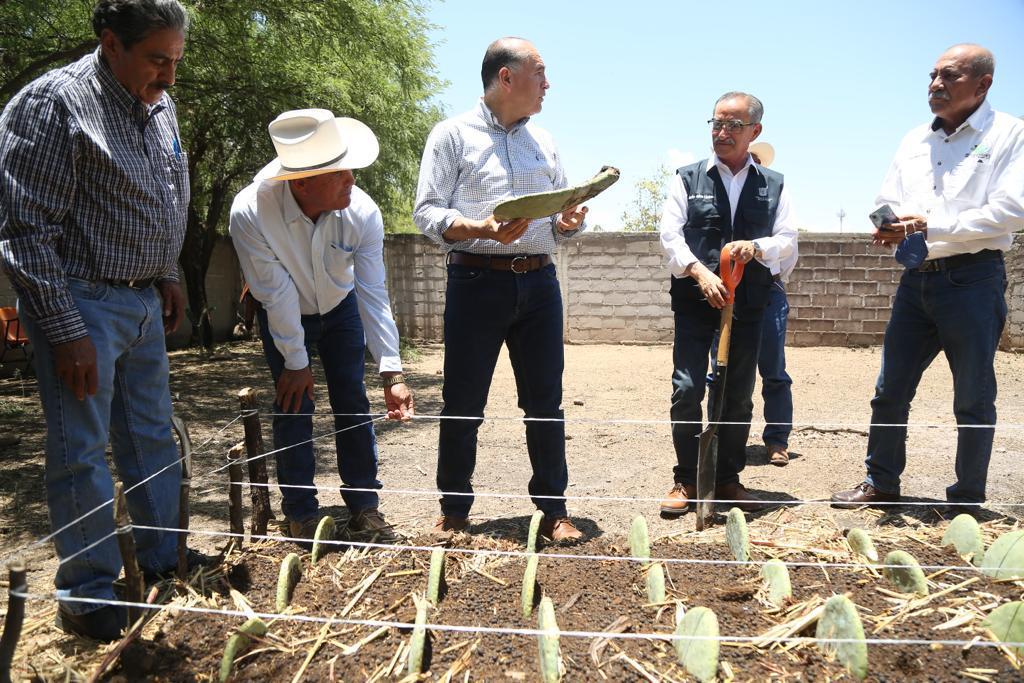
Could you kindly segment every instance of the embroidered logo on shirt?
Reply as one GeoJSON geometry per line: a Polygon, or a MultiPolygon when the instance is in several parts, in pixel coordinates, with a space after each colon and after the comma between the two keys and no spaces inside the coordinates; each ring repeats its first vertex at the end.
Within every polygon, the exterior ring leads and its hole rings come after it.
{"type": "Polygon", "coordinates": [[[989,147],[982,144],[978,144],[971,150],[970,156],[977,158],[979,162],[991,159],[991,152],[989,147]]]}
{"type": "Polygon", "coordinates": [[[762,188],[758,188],[758,193],[759,197],[767,197],[768,191],[769,190],[765,187],[760,187],[762,188]]]}

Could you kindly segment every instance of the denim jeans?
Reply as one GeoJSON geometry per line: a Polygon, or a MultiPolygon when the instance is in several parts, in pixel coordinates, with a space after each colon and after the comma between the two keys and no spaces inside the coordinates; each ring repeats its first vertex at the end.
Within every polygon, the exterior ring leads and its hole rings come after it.
{"type": "MultiPolygon", "coordinates": [[[[302,315],[301,320],[305,335],[304,342],[312,362],[314,346],[318,350],[325,375],[329,399],[334,418],[334,430],[340,430],[335,436],[337,467],[342,481],[341,496],[353,515],[365,509],[378,507],[378,495],[371,491],[350,491],[347,487],[373,489],[382,488],[377,476],[377,452],[374,429],[367,416],[349,417],[339,414],[364,415],[370,412],[363,379],[364,369],[365,339],[354,290],[334,309],[323,315],[302,315]]],[[[316,468],[312,414],[315,410],[315,402],[304,395],[297,415],[282,415],[283,411],[275,401],[273,427],[277,477],[281,488],[283,513],[289,520],[302,521],[318,516],[317,492],[311,488],[290,488],[290,486],[313,486],[316,468]]],[[[284,367],[284,359],[275,345],[269,329],[266,312],[261,306],[257,312],[264,351],[275,387],[284,367]]]]}
{"type": "Polygon", "coordinates": [[[765,425],[762,437],[766,446],[778,445],[788,448],[788,441],[792,428],[793,411],[792,380],[786,371],[785,346],[789,306],[784,285],[780,282],[772,282],[770,297],[764,314],[758,363],[758,368],[761,378],[765,425]]]}
{"type": "MultiPolygon", "coordinates": [[[[449,264],[444,321],[445,353],[442,415],[482,418],[501,345],[506,343],[517,386],[518,404],[528,418],[555,418],[553,422],[527,422],[525,427],[528,452],[533,472],[528,489],[531,496],[563,496],[567,483],[564,416],[561,406],[564,360],[561,295],[554,265],[523,274],[481,269],[449,264]]],[[[473,503],[471,479],[476,465],[477,433],[482,420],[441,419],[436,483],[441,491],[463,493],[468,495],[442,494],[441,513],[467,516],[473,503]]],[[[565,500],[534,498],[533,503],[547,515],[561,516],[566,514],[565,500]]]]}
{"type": "MultiPolygon", "coordinates": [[[[1007,283],[1004,263],[1000,258],[974,263],[949,270],[922,273],[908,269],[903,275],[894,300],[892,314],[885,334],[881,367],[872,401],[872,424],[905,424],[921,377],[940,350],[944,352],[953,375],[954,415],[958,425],[995,425],[996,382],[994,358],[1007,314],[1004,294],[1007,283]]],[[[994,429],[962,427],[958,431],[955,468],[958,481],[945,491],[950,502],[983,503],[994,429]]],[[[906,427],[872,426],[869,432],[866,481],[883,492],[900,493],[900,475],[906,464],[906,427]]]]}
{"type": "MultiPolygon", "coordinates": [[[[111,537],[81,554],[77,553],[115,530],[112,504],[90,512],[113,499],[113,479],[104,454],[109,440],[118,475],[128,490],[168,466],[167,470],[127,493],[128,510],[134,524],[158,527],[178,527],[180,466],[172,466],[180,457],[171,433],[171,404],[167,358],[162,320],[162,301],[155,287],[139,290],[70,278],[68,287],[95,347],[98,377],[97,393],[80,402],[55,373],[53,349],[40,327],[24,307],[19,311],[35,351],[35,365],[46,424],[46,489],[52,530],[72,525],[53,538],[60,561],[55,580],[58,595],[113,600],[113,584],[123,565],[116,540],[111,537]]],[[[144,570],[163,571],[176,565],[177,534],[171,531],[133,530],[139,563],[144,570]]],[[[63,604],[67,611],[82,613],[97,609],[96,604],[71,602],[63,604]]]]}
{"type": "MultiPolygon", "coordinates": [[[[702,407],[707,379],[709,351],[718,333],[721,311],[701,301],[682,301],[677,304],[674,334],[671,419],[691,424],[672,424],[672,435],[677,461],[674,471],[674,481],[691,485],[696,483],[696,471],[703,414],[702,407]]],[[[744,308],[735,310],[731,335],[722,421],[744,423],[718,426],[717,485],[739,483],[739,474],[746,465],[746,443],[749,435],[753,406],[752,398],[762,326],[763,309],[744,308]]],[[[720,390],[712,385],[708,391],[720,390]]]]}

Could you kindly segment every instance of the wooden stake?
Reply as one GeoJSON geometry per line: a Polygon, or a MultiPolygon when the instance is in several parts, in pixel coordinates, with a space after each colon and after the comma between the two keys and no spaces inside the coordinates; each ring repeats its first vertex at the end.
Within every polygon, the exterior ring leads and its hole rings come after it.
{"type": "Polygon", "coordinates": [[[249,477],[253,511],[252,534],[257,535],[266,535],[269,520],[273,518],[270,502],[266,461],[262,456],[264,451],[260,419],[257,409],[258,392],[248,387],[242,389],[238,395],[243,416],[246,450],[249,460],[249,477]]]}
{"type": "Polygon", "coordinates": [[[0,683],[11,683],[11,667],[17,644],[21,634],[25,611],[25,598],[15,593],[27,593],[26,567],[21,560],[15,560],[8,564],[9,574],[8,607],[4,622],[3,634],[0,640],[0,683]]]}
{"type": "Polygon", "coordinates": [[[172,425],[178,436],[182,463],[182,476],[179,495],[179,526],[182,530],[179,534],[177,548],[178,557],[177,572],[178,578],[184,582],[188,579],[188,532],[190,521],[189,497],[192,471],[192,446],[187,427],[182,419],[172,415],[172,425]]]}
{"type": "Polygon", "coordinates": [[[244,542],[244,530],[242,500],[242,484],[243,472],[241,464],[244,456],[245,443],[239,443],[230,449],[228,456],[229,460],[229,511],[231,539],[228,548],[241,549],[244,542]]]}
{"type": "MultiPolygon", "coordinates": [[[[129,518],[123,482],[116,482],[114,493],[114,514],[115,532],[124,567],[127,601],[133,603],[141,603],[143,598],[144,581],[138,562],[132,528],[129,518]]],[[[128,623],[134,623],[140,616],[139,607],[128,607],[128,623]]]]}

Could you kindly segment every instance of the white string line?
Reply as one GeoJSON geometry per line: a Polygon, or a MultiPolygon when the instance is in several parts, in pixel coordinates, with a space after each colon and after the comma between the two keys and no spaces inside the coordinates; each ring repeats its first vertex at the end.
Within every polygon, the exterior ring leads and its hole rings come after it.
{"type": "MultiPolygon", "coordinates": [[[[670,558],[599,555],[582,555],[562,553],[534,553],[524,550],[477,549],[437,546],[422,546],[353,541],[335,539],[319,541],[322,545],[393,550],[405,550],[423,552],[432,552],[440,547],[447,553],[488,556],[527,558],[535,554],[544,559],[606,561],[653,563],[728,566],[762,566],[770,560],[720,560],[689,558],[670,558]]],[[[869,567],[879,569],[904,567],[905,565],[874,564],[849,562],[845,563],[833,563],[806,561],[782,561],[786,566],[818,568],[844,568],[849,569],[869,567]]],[[[306,545],[310,544],[310,539],[279,535],[275,536],[252,534],[250,540],[286,541],[306,545]]],[[[982,573],[982,568],[971,565],[919,565],[922,570],[934,571],[952,569],[982,573]]],[[[210,536],[245,538],[245,534],[212,530],[187,530],[187,533],[210,536]]],[[[166,531],[181,533],[183,529],[134,525],[135,529],[166,531]]],[[[1024,567],[1000,567],[1001,570],[1024,572],[1024,567]]]]}
{"type": "MultiPolygon", "coordinates": [[[[323,434],[315,436],[309,439],[272,450],[247,458],[231,461],[219,467],[199,475],[193,475],[192,482],[205,481],[205,478],[226,470],[231,465],[236,463],[240,465],[268,457],[289,449],[308,444],[312,444],[319,440],[328,438],[349,430],[369,425],[387,418],[386,414],[379,417],[323,434]]],[[[232,422],[246,415],[242,414],[232,422]]],[[[254,410],[247,413],[252,414],[254,410]]]]}
{"type": "MultiPolygon", "coordinates": [[[[342,493],[355,492],[365,492],[383,494],[413,495],[427,497],[437,496],[494,498],[527,500],[542,499],[578,501],[651,502],[661,502],[665,497],[576,495],[540,495],[497,492],[461,492],[437,490],[351,487],[347,486],[285,484],[241,481],[236,484],[249,487],[311,490],[319,492],[333,492],[339,489],[342,493]]],[[[885,506],[956,507],[977,508],[981,505],[976,503],[933,501],[898,501],[896,502],[873,502],[871,506],[885,506]]],[[[794,506],[808,504],[824,504],[831,505],[836,502],[829,499],[787,499],[771,500],[758,498],[759,502],[777,505],[794,506]]],[[[706,502],[725,504],[750,502],[745,500],[707,498],[706,502]]],[[[1018,503],[986,502],[985,505],[1003,507],[1024,507],[1024,502],[1018,503]]],[[[217,479],[206,483],[233,484],[230,480],[217,479]]]]}
{"type": "MultiPolygon", "coordinates": [[[[1007,428],[1020,429],[1024,428],[1024,423],[967,424],[945,423],[917,423],[803,422],[727,421],[680,420],[616,418],[547,418],[520,416],[453,416],[421,414],[417,413],[412,416],[412,420],[438,420],[549,422],[588,424],[661,425],[708,425],[769,426],[814,427],[834,429],[839,428],[886,427],[895,428],[969,428],[988,429],[1007,428]]],[[[312,413],[260,413],[265,417],[376,417],[387,414],[375,413],[342,413],[314,412],[312,413]]]]}
{"type": "MultiPolygon", "coordinates": [[[[112,498],[100,504],[84,514],[45,536],[22,547],[14,549],[5,555],[4,559],[20,555],[48,542],[61,533],[114,503],[114,499],[112,498]]],[[[184,455],[170,463],[166,466],[124,490],[125,495],[148,482],[166,471],[184,462],[184,455]]],[[[191,451],[193,456],[200,451],[242,417],[239,415],[232,419],[219,430],[199,446],[191,451]]]]}
{"type": "MultiPolygon", "coordinates": [[[[861,643],[872,645],[935,645],[963,647],[1023,647],[1024,642],[999,642],[977,639],[965,640],[894,639],[866,638],[862,639],[797,637],[694,635],[659,632],[640,633],[558,630],[559,636],[593,639],[651,640],[678,641],[710,640],[721,642],[750,643],[828,643],[832,644],[861,643]]],[[[40,601],[76,602],[90,604],[112,605],[142,609],[199,613],[248,619],[253,616],[270,621],[294,621],[410,630],[416,627],[415,623],[387,620],[338,618],[285,613],[245,612],[240,610],[207,608],[169,603],[164,605],[71,596],[59,597],[54,593],[33,593],[10,590],[10,596],[40,601]]],[[[423,628],[431,631],[530,636],[550,635],[551,631],[540,629],[426,623],[423,628]]]]}

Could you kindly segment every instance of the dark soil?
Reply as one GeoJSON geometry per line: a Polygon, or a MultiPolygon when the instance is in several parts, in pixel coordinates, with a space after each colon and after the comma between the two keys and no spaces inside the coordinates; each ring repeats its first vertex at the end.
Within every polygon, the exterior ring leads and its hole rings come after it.
{"type": "MultiPolygon", "coordinates": [[[[625,619],[625,633],[669,633],[674,629],[675,605],[648,606],[638,565],[624,561],[542,558],[538,575],[544,594],[553,600],[561,631],[603,631],[625,619]]],[[[362,580],[377,568],[384,569],[346,617],[411,623],[416,615],[412,594],[424,592],[429,555],[421,551],[374,551],[361,554],[351,549],[347,555],[332,554],[312,569],[304,555],[304,574],[292,600],[295,614],[337,619],[362,580]],[[421,573],[387,577],[391,573],[419,569],[421,573]]],[[[974,627],[939,631],[933,629],[951,617],[935,608],[969,595],[987,596],[993,601],[1018,598],[1021,587],[984,578],[873,634],[875,617],[890,612],[898,601],[877,590],[892,587],[863,568],[792,567],[795,601],[846,593],[861,609],[867,638],[969,640],[981,632],[974,627]]],[[[243,619],[181,612],[163,621],[157,634],[130,646],[106,680],[200,681],[215,676],[227,638],[243,619]]],[[[447,554],[447,593],[428,619],[433,624],[522,629],[536,629],[535,617],[523,618],[519,603],[524,557],[447,554]]],[[[669,598],[687,606],[707,606],[718,615],[722,636],[753,636],[776,624],[777,615],[757,599],[758,573],[754,566],[666,563],[669,598]]],[[[451,670],[460,681],[467,671],[474,680],[539,680],[536,637],[525,635],[431,631],[429,667],[430,676],[438,679],[451,670]]],[[[613,638],[597,649],[593,638],[561,636],[565,681],[645,680],[636,666],[663,681],[688,679],[667,640],[613,638]]],[[[1019,674],[996,648],[869,644],[869,681],[962,680],[966,669],[982,669],[994,680],[1019,680],[1019,674]]],[[[350,655],[343,649],[375,631],[378,627],[331,624],[323,643],[306,669],[305,680],[370,680],[393,668],[389,680],[404,676],[404,659],[395,656],[409,639],[410,629],[391,628],[350,655]]],[[[745,643],[722,644],[721,661],[740,681],[757,681],[776,676],[789,680],[847,680],[843,667],[809,644],[791,648],[756,649],[745,643]]],[[[268,636],[237,662],[235,681],[292,680],[324,627],[324,622],[272,621],[268,636]]],[[[223,599],[229,586],[242,590],[256,612],[274,612],[279,559],[295,547],[271,543],[239,555],[211,586],[211,594],[223,599]]],[[[656,542],[651,556],[668,559],[732,560],[726,544],[691,540],[656,542]]],[[[914,548],[920,563],[960,566],[937,577],[933,592],[979,575],[948,549],[914,548]]],[[[628,544],[599,539],[576,545],[544,548],[543,553],[628,556],[628,544]]],[[[460,535],[453,539],[459,547],[497,548],[494,538],[460,535]]],[[[813,554],[796,553],[785,558],[793,562],[816,561],[813,554]]],[[[423,546],[437,539],[422,536],[412,542],[423,546]]],[[[800,635],[813,635],[814,625],[800,635]]],[[[880,542],[880,554],[890,550],[880,542]]],[[[499,547],[516,547],[504,540],[499,547]]]]}

